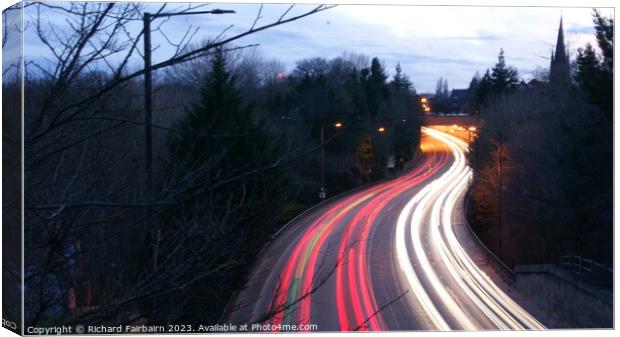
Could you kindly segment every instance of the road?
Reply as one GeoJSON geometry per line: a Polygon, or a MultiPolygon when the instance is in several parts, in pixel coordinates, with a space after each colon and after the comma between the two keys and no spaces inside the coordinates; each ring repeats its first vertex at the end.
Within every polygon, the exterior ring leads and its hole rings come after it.
{"type": "Polygon", "coordinates": [[[543,325],[503,291],[476,261],[470,232],[464,230],[463,198],[472,174],[466,161],[467,143],[449,134],[432,128],[423,128],[421,148],[422,156],[417,166],[402,176],[331,200],[303,216],[284,230],[264,250],[243,291],[237,296],[228,319],[233,324],[264,322],[274,331],[286,327],[313,324],[320,331],[454,330],[519,329],[544,329],[543,325]]]}

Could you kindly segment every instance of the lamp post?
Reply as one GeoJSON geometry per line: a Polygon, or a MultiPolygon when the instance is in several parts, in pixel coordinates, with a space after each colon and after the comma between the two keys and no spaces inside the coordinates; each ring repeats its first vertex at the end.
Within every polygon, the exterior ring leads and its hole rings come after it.
{"type": "MultiPolygon", "coordinates": [[[[326,199],[325,176],[324,168],[325,160],[325,149],[324,151],[325,143],[325,131],[324,125],[325,124],[321,123],[320,130],[320,181],[321,185],[319,193],[319,199],[326,199]]],[[[333,124],[334,128],[338,129],[343,126],[341,122],[337,122],[333,124]]]]}
{"type": "MultiPolygon", "coordinates": [[[[374,129],[371,125],[368,135],[368,150],[370,155],[374,158],[373,145],[373,134],[375,131],[372,130],[374,129]]],[[[382,126],[381,126],[376,129],[376,131],[378,134],[382,135],[386,132],[386,128],[382,126]]],[[[371,164],[370,173],[372,173],[372,166],[371,164]]],[[[379,165],[376,167],[380,167],[379,165]]]]}
{"type": "Polygon", "coordinates": [[[472,134],[475,134],[476,129],[477,131],[476,127],[472,126],[468,128],[468,144],[470,144],[472,140],[472,134]]]}
{"type": "Polygon", "coordinates": [[[204,14],[220,14],[237,13],[233,10],[214,9],[207,11],[181,12],[177,13],[160,13],[152,14],[146,11],[143,16],[144,38],[144,106],[145,114],[144,118],[145,124],[145,165],[147,190],[149,194],[152,192],[153,179],[152,158],[152,70],[151,28],[151,23],[155,18],[204,14]]]}
{"type": "Polygon", "coordinates": [[[422,96],[420,99],[420,103],[422,108],[425,113],[429,113],[431,110],[428,100],[426,97],[422,96]]]}

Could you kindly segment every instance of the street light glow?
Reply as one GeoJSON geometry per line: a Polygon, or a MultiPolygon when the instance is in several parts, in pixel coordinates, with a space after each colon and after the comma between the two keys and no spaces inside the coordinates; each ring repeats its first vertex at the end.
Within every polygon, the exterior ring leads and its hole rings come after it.
{"type": "Polygon", "coordinates": [[[338,122],[334,124],[334,127],[337,128],[341,128],[342,127],[342,123],[338,122]]]}
{"type": "Polygon", "coordinates": [[[382,133],[385,132],[385,128],[383,127],[379,127],[378,130],[378,132],[382,133]]]}

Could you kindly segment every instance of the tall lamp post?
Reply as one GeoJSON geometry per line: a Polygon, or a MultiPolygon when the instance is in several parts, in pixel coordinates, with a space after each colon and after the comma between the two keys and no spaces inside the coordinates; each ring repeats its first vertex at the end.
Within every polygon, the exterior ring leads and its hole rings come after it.
{"type": "MultiPolygon", "coordinates": [[[[368,133],[368,150],[370,155],[374,157],[373,146],[373,139],[374,127],[371,126],[369,129],[371,130],[368,133]]],[[[382,126],[381,126],[376,129],[376,132],[380,135],[384,135],[385,131],[386,133],[386,128],[382,126]]],[[[369,170],[369,174],[373,173],[372,172],[372,164],[369,170]]]]}
{"type": "MultiPolygon", "coordinates": [[[[325,143],[325,131],[324,125],[325,124],[321,123],[320,130],[320,163],[321,167],[320,176],[321,187],[319,193],[319,199],[326,199],[325,178],[324,166],[325,160],[325,149],[324,151],[325,143]]],[[[338,129],[342,127],[342,123],[337,122],[333,124],[334,128],[338,129]]]]}
{"type": "Polygon", "coordinates": [[[145,167],[148,193],[151,193],[153,183],[152,154],[152,66],[151,56],[152,52],[151,43],[151,21],[157,18],[179,16],[205,14],[222,14],[237,13],[233,10],[214,9],[207,11],[179,12],[180,13],[158,13],[152,14],[146,11],[143,16],[144,36],[144,94],[145,126],[145,167]]]}

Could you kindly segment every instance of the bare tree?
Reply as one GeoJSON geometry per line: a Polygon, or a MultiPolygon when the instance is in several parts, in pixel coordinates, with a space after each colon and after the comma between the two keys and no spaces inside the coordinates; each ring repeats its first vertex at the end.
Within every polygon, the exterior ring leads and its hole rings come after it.
{"type": "MultiPolygon", "coordinates": [[[[191,299],[171,301],[171,295],[201,289],[205,283],[225,288],[220,294],[217,287],[207,290],[215,309],[203,318],[214,320],[222,313],[216,312],[227,301],[225,279],[248,263],[236,241],[235,224],[244,220],[214,216],[214,191],[220,187],[281,166],[317,149],[308,147],[288,154],[261,168],[241,168],[223,175],[216,181],[201,181],[202,172],[217,169],[220,156],[216,155],[197,167],[188,167],[183,175],[168,180],[164,164],[157,166],[157,193],[147,196],[141,177],[143,144],[141,135],[143,131],[140,76],[144,75],[144,69],[130,69],[141,56],[140,43],[144,34],[141,28],[144,7],[136,3],[33,3],[28,9],[27,34],[31,34],[46,51],[47,57],[26,59],[25,164],[26,198],[25,231],[26,249],[29,253],[26,262],[26,321],[30,326],[45,322],[105,322],[174,321],[187,316],[191,299]],[[147,216],[146,208],[153,209],[153,216],[147,216]]],[[[292,17],[290,7],[275,21],[260,25],[259,14],[252,27],[241,33],[225,36],[226,29],[214,39],[196,45],[192,40],[197,34],[196,27],[189,27],[183,35],[174,37],[166,34],[166,19],[153,28],[173,49],[172,55],[151,67],[155,71],[203,58],[216,48],[226,46],[249,35],[326,10],[333,6],[320,5],[292,17]]],[[[166,100],[167,88],[163,85],[156,94],[155,110],[159,112],[182,111],[185,102],[166,100]]],[[[186,132],[177,129],[167,120],[161,120],[152,127],[158,131],[156,145],[163,149],[170,133],[186,132]]],[[[171,6],[163,3],[154,13],[184,13],[194,11],[204,5],[171,6]]],[[[248,207],[259,197],[249,193],[243,202],[231,199],[224,205],[232,211],[241,206],[248,207]]],[[[209,134],[213,139],[235,137],[229,134],[209,134]]],[[[244,49],[246,45],[228,49],[244,49]]]]}

